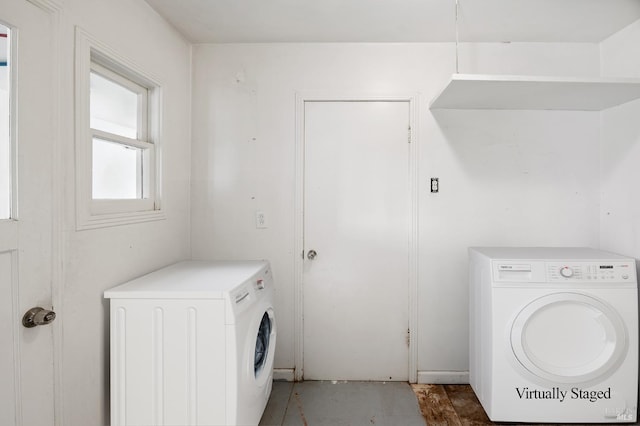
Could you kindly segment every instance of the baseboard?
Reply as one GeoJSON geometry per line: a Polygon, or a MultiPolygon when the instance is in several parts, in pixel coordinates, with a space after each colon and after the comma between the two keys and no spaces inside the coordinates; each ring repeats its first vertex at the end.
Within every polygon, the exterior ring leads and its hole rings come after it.
{"type": "MultiPolygon", "coordinates": [[[[468,371],[418,371],[418,384],[469,384],[469,375],[468,371]]],[[[276,381],[286,381],[293,382],[295,377],[293,368],[282,368],[280,369],[274,369],[273,374],[273,379],[276,381]]]]}
{"type": "Polygon", "coordinates": [[[294,380],[294,369],[286,369],[288,368],[282,369],[275,369],[274,367],[273,374],[273,380],[276,381],[284,381],[293,382],[294,380]]]}
{"type": "Polygon", "coordinates": [[[418,371],[418,384],[469,384],[469,371],[418,371]]]}

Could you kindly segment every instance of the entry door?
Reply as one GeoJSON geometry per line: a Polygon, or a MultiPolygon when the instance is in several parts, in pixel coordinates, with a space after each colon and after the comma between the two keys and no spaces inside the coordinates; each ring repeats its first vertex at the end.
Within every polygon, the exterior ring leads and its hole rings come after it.
{"type": "Polygon", "coordinates": [[[4,204],[10,201],[10,213],[0,215],[0,358],[0,425],[52,425],[54,418],[52,325],[24,328],[21,322],[24,313],[32,307],[51,308],[52,252],[52,191],[53,89],[52,66],[54,62],[52,44],[52,22],[49,13],[24,0],[4,0],[0,9],[1,32],[9,35],[1,38],[14,44],[0,72],[5,74],[9,69],[13,74],[13,84],[0,90],[0,101],[4,105],[0,110],[0,143],[6,146],[8,136],[7,127],[13,127],[11,133],[15,148],[11,154],[3,151],[2,160],[17,158],[10,173],[0,168],[3,178],[12,175],[14,194],[8,198],[6,189],[0,193],[4,204]],[[14,100],[7,104],[7,91],[14,100]]]}
{"type": "Polygon", "coordinates": [[[304,102],[304,215],[303,326],[304,342],[303,377],[308,380],[408,380],[408,276],[410,207],[409,186],[409,102],[365,101],[359,102],[304,102]]]}

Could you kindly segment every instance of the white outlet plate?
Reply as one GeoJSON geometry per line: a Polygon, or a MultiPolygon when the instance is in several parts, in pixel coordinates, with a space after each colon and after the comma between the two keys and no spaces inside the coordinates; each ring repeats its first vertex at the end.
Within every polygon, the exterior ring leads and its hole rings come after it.
{"type": "Polygon", "coordinates": [[[257,211],[256,214],[256,228],[259,229],[264,229],[268,228],[267,217],[264,211],[257,211]]]}

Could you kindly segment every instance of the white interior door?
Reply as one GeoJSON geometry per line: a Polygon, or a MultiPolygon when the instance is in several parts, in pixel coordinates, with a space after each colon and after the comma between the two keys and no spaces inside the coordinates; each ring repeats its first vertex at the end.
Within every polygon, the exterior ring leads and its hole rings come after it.
{"type": "Polygon", "coordinates": [[[409,158],[409,102],[390,101],[334,102],[307,102],[304,107],[304,207],[303,332],[304,344],[303,375],[305,380],[408,380],[408,336],[409,229],[410,221],[409,158]]]}
{"type": "Polygon", "coordinates": [[[11,149],[0,149],[0,163],[11,165],[0,169],[4,179],[11,178],[10,192],[0,190],[1,204],[10,205],[0,217],[0,337],[2,344],[0,355],[0,425],[52,425],[54,420],[53,380],[53,347],[51,326],[22,327],[22,315],[32,307],[51,308],[52,250],[52,148],[53,122],[52,111],[54,104],[52,94],[54,82],[52,76],[53,50],[51,46],[52,24],[49,13],[24,0],[4,0],[0,9],[0,29],[3,35],[0,39],[10,46],[0,68],[0,78],[4,77],[3,90],[0,90],[0,134],[0,144],[11,149]]]}

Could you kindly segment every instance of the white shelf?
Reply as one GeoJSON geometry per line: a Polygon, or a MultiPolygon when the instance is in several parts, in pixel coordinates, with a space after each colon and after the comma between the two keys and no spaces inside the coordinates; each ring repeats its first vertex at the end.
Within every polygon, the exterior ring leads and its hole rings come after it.
{"type": "Polygon", "coordinates": [[[567,110],[598,111],[625,103],[640,98],[640,79],[612,78],[582,78],[535,76],[460,74],[454,74],[444,90],[430,103],[430,109],[464,109],[567,110]]]}

